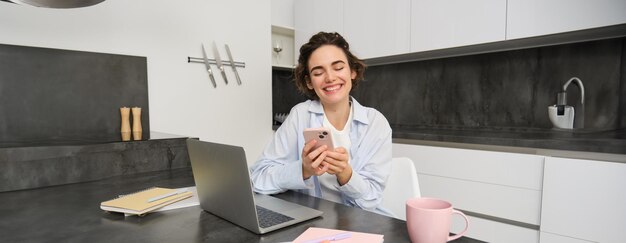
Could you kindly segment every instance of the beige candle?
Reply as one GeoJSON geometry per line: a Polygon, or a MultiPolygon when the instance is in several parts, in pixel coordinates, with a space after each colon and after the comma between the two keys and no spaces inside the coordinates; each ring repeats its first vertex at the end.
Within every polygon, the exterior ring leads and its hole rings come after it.
{"type": "Polygon", "coordinates": [[[141,108],[139,107],[133,107],[132,109],[133,123],[132,129],[133,137],[134,140],[140,140],[142,139],[142,135],[141,116],[141,108]]]}
{"type": "Polygon", "coordinates": [[[130,139],[131,130],[130,123],[130,108],[126,107],[122,107],[120,108],[121,120],[121,135],[122,141],[129,141],[130,139]]]}

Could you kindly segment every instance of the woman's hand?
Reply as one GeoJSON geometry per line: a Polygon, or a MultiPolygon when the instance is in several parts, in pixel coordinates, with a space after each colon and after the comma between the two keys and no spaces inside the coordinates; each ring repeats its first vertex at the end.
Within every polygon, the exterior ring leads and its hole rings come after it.
{"type": "Polygon", "coordinates": [[[302,152],[302,174],[304,181],[314,175],[318,176],[323,174],[328,170],[329,164],[322,165],[322,163],[326,157],[329,151],[327,151],[327,146],[323,145],[316,149],[313,149],[318,140],[312,140],[305,145],[302,152]]]}
{"type": "Polygon", "coordinates": [[[331,174],[336,175],[338,183],[342,186],[346,184],[350,180],[352,173],[352,169],[349,163],[349,156],[345,148],[341,147],[337,147],[334,151],[328,151],[323,161],[322,165],[327,168],[327,173],[331,174]]]}

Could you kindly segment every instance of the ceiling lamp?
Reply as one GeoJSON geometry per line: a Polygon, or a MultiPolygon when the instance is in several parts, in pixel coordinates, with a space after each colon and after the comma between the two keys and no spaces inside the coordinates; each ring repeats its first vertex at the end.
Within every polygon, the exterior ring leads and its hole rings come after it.
{"type": "Polygon", "coordinates": [[[28,5],[37,7],[52,8],[64,8],[62,9],[71,8],[78,8],[91,6],[102,2],[106,0],[0,0],[0,1],[9,2],[22,5],[28,5]]]}

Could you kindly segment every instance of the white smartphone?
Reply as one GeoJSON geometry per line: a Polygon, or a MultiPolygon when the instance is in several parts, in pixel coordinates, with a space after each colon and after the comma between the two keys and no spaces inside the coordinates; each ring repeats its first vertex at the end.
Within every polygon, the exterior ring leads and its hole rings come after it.
{"type": "Polygon", "coordinates": [[[318,147],[326,144],[329,150],[334,150],[334,147],[331,134],[330,132],[327,128],[321,127],[319,128],[305,128],[303,134],[305,139],[305,143],[307,143],[312,140],[317,140],[317,143],[313,149],[313,150],[318,148],[318,147]]]}

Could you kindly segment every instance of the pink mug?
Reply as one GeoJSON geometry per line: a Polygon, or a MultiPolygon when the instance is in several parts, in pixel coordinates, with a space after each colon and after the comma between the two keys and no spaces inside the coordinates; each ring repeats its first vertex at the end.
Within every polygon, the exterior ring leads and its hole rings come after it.
{"type": "Polygon", "coordinates": [[[452,208],[452,205],[448,202],[443,200],[431,198],[413,198],[406,201],[406,213],[407,227],[411,241],[414,243],[442,243],[457,239],[464,235],[468,229],[469,225],[468,218],[461,212],[452,208]],[[463,231],[453,236],[449,236],[452,214],[460,214],[465,220],[466,225],[463,231]]]}

